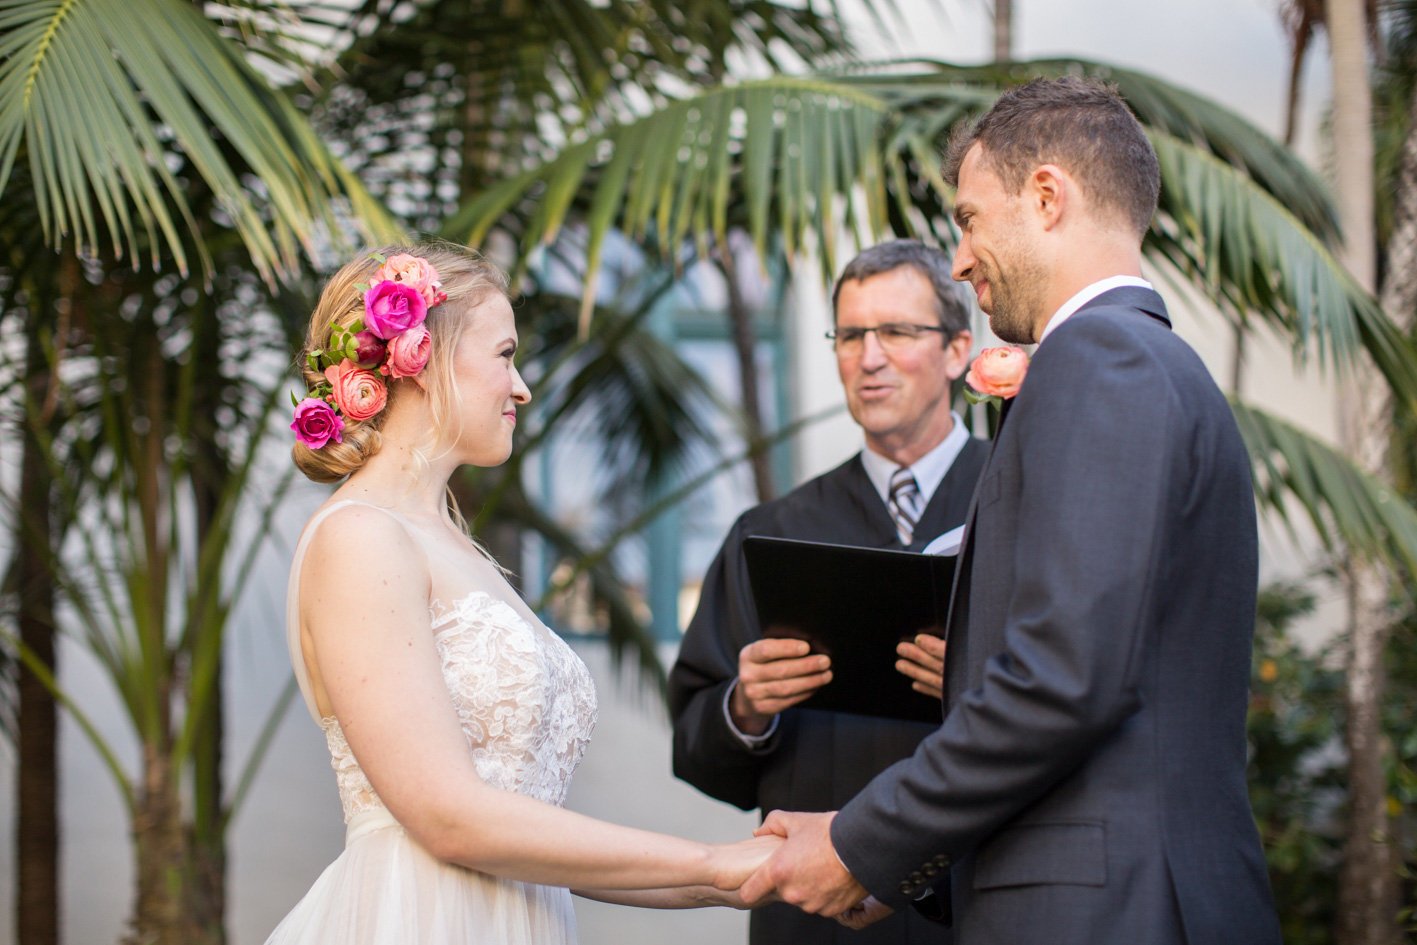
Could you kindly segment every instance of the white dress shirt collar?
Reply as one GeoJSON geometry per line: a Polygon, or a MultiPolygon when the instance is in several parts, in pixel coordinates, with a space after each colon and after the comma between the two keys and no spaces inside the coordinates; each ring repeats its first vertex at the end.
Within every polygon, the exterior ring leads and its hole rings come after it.
{"type": "MultiPolygon", "coordinates": [[[[920,495],[922,509],[928,505],[934,493],[968,440],[969,434],[958,414],[951,412],[953,424],[951,431],[941,443],[921,457],[909,467],[915,478],[920,495]]],[[[869,478],[884,503],[888,501],[890,478],[900,464],[873,451],[868,445],[861,453],[862,463],[869,478]]]]}
{"type": "Polygon", "coordinates": [[[1124,286],[1134,286],[1153,290],[1152,284],[1144,279],[1134,276],[1119,275],[1103,279],[1086,286],[1063,304],[1046,324],[1037,344],[1039,344],[1062,323],[1086,304],[1107,291],[1124,286]]]}

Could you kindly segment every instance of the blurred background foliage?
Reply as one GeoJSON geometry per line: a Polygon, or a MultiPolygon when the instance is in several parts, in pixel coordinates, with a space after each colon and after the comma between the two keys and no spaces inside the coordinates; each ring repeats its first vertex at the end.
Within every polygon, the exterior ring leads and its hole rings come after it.
{"type": "MultiPolygon", "coordinates": [[[[1286,945],[1332,945],[1337,917],[1339,874],[1349,801],[1343,745],[1344,719],[1342,640],[1332,640],[1319,647],[1301,645],[1292,635],[1292,622],[1312,611],[1316,599],[1308,585],[1284,582],[1264,586],[1259,597],[1248,722],[1250,797],[1263,842],[1286,945]]],[[[1410,612],[1393,631],[1387,647],[1388,686],[1383,699],[1383,732],[1391,747],[1387,778],[1390,811],[1396,823],[1393,835],[1402,866],[1404,922],[1409,940],[1417,930],[1412,910],[1417,898],[1417,728],[1411,722],[1417,715],[1417,613],[1410,612]]]]}

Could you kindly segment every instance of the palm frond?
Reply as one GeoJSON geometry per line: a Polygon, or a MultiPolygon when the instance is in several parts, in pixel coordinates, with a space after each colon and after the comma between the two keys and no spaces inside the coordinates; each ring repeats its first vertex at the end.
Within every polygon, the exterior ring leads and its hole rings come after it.
{"type": "MultiPolygon", "coordinates": [[[[298,253],[312,254],[317,224],[338,235],[337,197],[349,197],[371,237],[394,232],[393,225],[328,151],[302,116],[244,61],[240,53],[197,8],[183,0],[0,0],[0,195],[5,193],[17,161],[28,162],[44,234],[54,246],[71,237],[82,248],[95,252],[106,242],[135,263],[145,248],[155,269],[166,250],[183,273],[192,265],[184,236],[198,229],[184,189],[172,167],[189,163],[212,191],[259,271],[268,279],[294,270],[298,253]]],[[[210,266],[199,248],[198,268],[210,266]]]]}
{"type": "Polygon", "coordinates": [[[1154,134],[1162,133],[1212,155],[1238,171],[1287,209],[1288,213],[1329,248],[1336,246],[1339,238],[1337,214],[1323,182],[1296,154],[1234,111],[1190,91],[1139,72],[1092,63],[1090,73],[1114,82],[1133,110],[1154,134]]]}
{"type": "MultiPolygon", "coordinates": [[[[1116,81],[1131,100],[1159,152],[1163,177],[1163,202],[1145,246],[1148,254],[1193,281],[1234,318],[1260,317],[1294,336],[1298,356],[1341,368],[1366,348],[1401,401],[1417,406],[1417,364],[1409,343],[1328,250],[1334,219],[1327,192],[1295,157],[1231,111],[1159,80],[1093,63],[1048,60],[1002,66],[960,67],[935,62],[927,71],[772,79],[706,91],[577,143],[546,164],[487,189],[449,220],[447,233],[476,244],[500,221],[515,215],[523,259],[574,217],[588,232],[588,272],[595,272],[604,235],[614,228],[637,237],[651,230],[666,252],[687,239],[723,238],[732,220],[747,228],[760,251],[775,240],[792,255],[811,239],[828,280],[834,269],[838,224],[864,237],[927,234],[948,245],[955,239],[947,218],[952,192],[940,176],[937,157],[952,124],[986,110],[1006,84],[1074,69],[1116,81]]],[[[594,275],[588,281],[581,317],[588,320],[594,275]]]]}
{"type": "MultiPolygon", "coordinates": [[[[586,272],[597,272],[605,234],[613,227],[640,238],[652,228],[661,247],[675,247],[691,236],[726,237],[729,202],[740,198],[749,209],[749,232],[762,252],[775,234],[791,255],[799,251],[809,235],[824,249],[823,264],[830,271],[836,235],[835,204],[863,186],[870,219],[885,220],[884,191],[877,179],[880,126],[891,115],[887,102],[864,91],[825,79],[781,77],[713,90],[671,103],[655,113],[565,149],[554,161],[487,188],[447,222],[443,232],[475,245],[515,205],[527,200],[536,204],[520,234],[523,251],[555,239],[584,185],[589,213],[586,272]]],[[[582,319],[588,319],[595,293],[592,274],[583,303],[582,319]]]]}
{"type": "Polygon", "coordinates": [[[1231,406],[1250,451],[1255,475],[1255,493],[1261,505],[1274,511],[1289,528],[1294,530],[1296,511],[1308,519],[1327,549],[1337,554],[1347,549],[1377,560],[1388,562],[1403,573],[1417,574],[1417,510],[1392,489],[1363,472],[1344,455],[1288,423],[1254,407],[1232,400],[1231,406]]]}
{"type": "Polygon", "coordinates": [[[1417,361],[1411,343],[1321,241],[1295,217],[1277,197],[1256,185],[1239,169],[1178,139],[1154,131],[1151,137],[1162,166],[1162,207],[1145,244],[1152,258],[1168,263],[1233,318],[1242,319],[1253,313],[1291,339],[1297,358],[1315,355],[1319,363],[1341,370],[1352,363],[1360,350],[1366,350],[1400,400],[1417,406],[1417,361]]]}

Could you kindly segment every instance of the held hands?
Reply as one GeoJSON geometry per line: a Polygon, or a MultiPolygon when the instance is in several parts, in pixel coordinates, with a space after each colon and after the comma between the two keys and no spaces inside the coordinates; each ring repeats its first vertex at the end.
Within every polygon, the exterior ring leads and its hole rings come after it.
{"type": "Polygon", "coordinates": [[[945,641],[939,637],[926,633],[919,633],[912,640],[898,644],[897,653],[901,658],[895,664],[896,670],[912,680],[912,689],[935,699],[943,698],[943,682],[945,641]]]}
{"type": "Polygon", "coordinates": [[[744,733],[756,735],[766,730],[773,716],[806,699],[831,679],[830,658],[824,655],[809,655],[809,645],[804,641],[786,638],[765,638],[747,645],[740,651],[738,669],[739,677],[731,698],[729,709],[735,724],[744,733]]]}
{"type": "Polygon", "coordinates": [[[742,886],[739,893],[750,907],[768,901],[772,895],[807,912],[830,917],[846,913],[867,898],[867,892],[845,868],[836,854],[830,838],[830,825],[837,813],[792,813],[773,811],[755,833],[760,836],[773,835],[785,838],[785,842],[742,886]]]}
{"type": "Polygon", "coordinates": [[[759,869],[784,842],[782,838],[774,835],[764,835],[733,843],[714,845],[711,849],[713,888],[710,893],[714,904],[740,909],[748,907],[741,894],[740,887],[753,873],[759,869]]]}

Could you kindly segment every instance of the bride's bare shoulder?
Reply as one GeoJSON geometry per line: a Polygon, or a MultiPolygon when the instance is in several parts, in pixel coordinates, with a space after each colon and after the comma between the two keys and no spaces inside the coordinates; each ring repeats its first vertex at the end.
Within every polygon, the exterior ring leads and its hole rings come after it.
{"type": "Polygon", "coordinates": [[[304,563],[301,583],[303,588],[319,587],[331,581],[352,589],[367,588],[371,582],[407,587],[427,587],[429,571],[427,559],[410,524],[395,514],[375,506],[361,503],[347,503],[325,513],[311,535],[304,563]]]}

